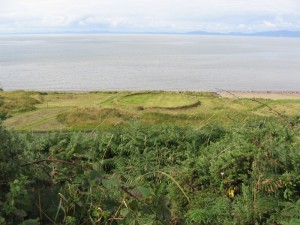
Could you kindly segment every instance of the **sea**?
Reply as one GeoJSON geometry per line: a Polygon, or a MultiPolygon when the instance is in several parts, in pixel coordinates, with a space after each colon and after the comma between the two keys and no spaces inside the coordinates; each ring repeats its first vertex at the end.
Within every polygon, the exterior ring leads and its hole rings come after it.
{"type": "Polygon", "coordinates": [[[107,34],[93,35],[28,35],[0,36],[0,87],[5,90],[68,91],[97,91],[120,90],[169,90],[212,91],[225,90],[248,91],[300,91],[300,38],[272,37],[205,36],[199,35],[155,35],[149,34],[141,35],[107,34]]]}

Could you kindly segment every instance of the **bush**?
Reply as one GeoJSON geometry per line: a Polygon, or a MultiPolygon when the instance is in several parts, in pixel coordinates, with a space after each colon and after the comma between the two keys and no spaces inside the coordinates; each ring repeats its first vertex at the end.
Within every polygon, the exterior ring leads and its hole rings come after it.
{"type": "Polygon", "coordinates": [[[300,175],[300,153],[299,127],[295,121],[293,129],[285,125],[262,121],[241,125],[225,129],[217,125],[210,125],[198,130],[173,126],[140,126],[135,124],[125,127],[116,127],[103,131],[88,133],[54,133],[42,135],[20,134],[13,134],[1,127],[0,132],[0,154],[1,208],[0,221],[10,221],[13,225],[26,221],[45,224],[87,223],[138,224],[289,224],[299,220],[300,175]]]}

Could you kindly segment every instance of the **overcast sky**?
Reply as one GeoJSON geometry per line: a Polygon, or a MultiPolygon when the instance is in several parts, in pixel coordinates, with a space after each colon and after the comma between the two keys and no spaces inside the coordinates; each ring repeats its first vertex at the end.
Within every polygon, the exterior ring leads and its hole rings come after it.
{"type": "Polygon", "coordinates": [[[207,31],[229,32],[232,31],[251,32],[271,30],[300,30],[300,0],[0,0],[0,33],[55,32],[67,32],[72,31],[76,32],[97,31],[132,32],[183,32],[200,30],[207,31]]]}

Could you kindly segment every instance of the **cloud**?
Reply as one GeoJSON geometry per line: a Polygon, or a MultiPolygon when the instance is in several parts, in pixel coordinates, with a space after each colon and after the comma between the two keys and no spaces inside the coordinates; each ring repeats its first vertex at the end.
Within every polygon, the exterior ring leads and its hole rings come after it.
{"type": "Polygon", "coordinates": [[[183,32],[193,30],[220,31],[260,31],[270,29],[300,29],[300,0],[209,0],[105,0],[8,0],[0,0],[0,32],[25,32],[55,30],[86,30],[93,29],[117,31],[162,31],[183,32]]]}

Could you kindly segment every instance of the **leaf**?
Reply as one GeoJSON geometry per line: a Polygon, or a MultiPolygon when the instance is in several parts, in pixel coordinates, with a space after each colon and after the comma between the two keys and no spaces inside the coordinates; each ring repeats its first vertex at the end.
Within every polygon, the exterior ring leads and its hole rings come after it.
{"type": "Polygon", "coordinates": [[[39,225],[40,224],[38,219],[30,219],[23,221],[24,222],[18,225],[39,225]]]}
{"type": "Polygon", "coordinates": [[[99,172],[95,170],[92,170],[88,172],[87,175],[89,180],[94,180],[100,177],[101,175],[99,172]]]}
{"type": "Polygon", "coordinates": [[[4,218],[0,216],[0,225],[6,224],[5,223],[5,219],[4,218]]]}
{"type": "Polygon", "coordinates": [[[84,180],[82,176],[76,176],[74,179],[73,183],[76,184],[82,184],[84,180]]]}
{"type": "Polygon", "coordinates": [[[118,188],[119,185],[117,181],[116,180],[112,180],[104,179],[102,180],[102,184],[105,188],[109,189],[118,188]]]}
{"type": "Polygon", "coordinates": [[[124,217],[126,217],[130,212],[130,210],[126,208],[122,208],[120,211],[120,215],[124,217]]]}
{"type": "Polygon", "coordinates": [[[157,224],[155,219],[154,216],[149,216],[145,217],[140,217],[137,219],[140,224],[147,225],[157,224]]]}
{"type": "Polygon", "coordinates": [[[300,219],[292,219],[288,222],[282,222],[283,225],[299,225],[300,223],[300,219]]]}
{"type": "Polygon", "coordinates": [[[149,197],[151,194],[151,189],[141,186],[140,186],[136,188],[141,195],[145,198],[149,197]]]}

